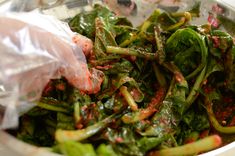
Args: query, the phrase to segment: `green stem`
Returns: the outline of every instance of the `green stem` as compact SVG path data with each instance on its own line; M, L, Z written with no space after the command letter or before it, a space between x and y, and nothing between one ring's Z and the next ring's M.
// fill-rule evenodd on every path
M60 130L60 129L56 131L55 135L56 141L61 142L70 141L68 140L75 141L79 141L84 140L92 136L97 133L104 128L110 123L112 122L115 117L115 115L112 115L95 124L84 129L78 130ZM116 116L117 118L117 115Z
M137 37L138 37L136 33L130 33L131 37L130 35L130 38L124 41L120 44L118 45L121 47L126 47L127 46L137 39Z
M166 30L169 31L173 30L180 27L181 26L186 22L186 18L184 17L183 16L179 22L168 27Z
M174 17L185 17L186 19L186 21L190 21L192 17L192 14L189 12L177 12L175 13L171 13L170 15ZM195 15L194 13L193 16Z
M173 77L170 83L170 85L167 91L166 96L165 98L170 97L172 95L172 91L174 87L176 82L174 77Z
M145 119L152 115L152 114L156 112L156 109L152 108L152 109L147 108L145 109L134 112L131 114L127 114L123 115L123 117L121 118L124 123L128 124L137 122Z
M115 54L126 55L131 56L135 56L143 58L150 60L155 60L156 58L156 54L152 53L142 52L143 51L128 48L124 48L112 46L107 46L106 48L106 52L108 53Z
M122 86L120 89L121 94L122 94L127 102L131 109L131 110L136 111L138 110L138 106L134 100L132 96L128 91L126 86Z
M174 74L176 73L180 73L180 71L178 67L173 63L175 62L164 62L163 65L164 67Z
M195 100L197 97L198 92L200 88L206 74L206 66L205 66L198 77L197 77L196 81L193 86L186 100L186 109L184 110L187 110Z
M209 118L210 121L212 125L218 132L227 134L231 134L235 133L235 126L228 127L224 127L220 125L215 116L213 111L211 101L210 103L208 98L206 98L206 105L207 111Z
M149 103L147 108L139 110L135 112L130 113L132 114L127 114L123 115L122 120L123 122L128 124L130 123L134 123L148 118L152 115L157 111L157 107L159 107L160 103L161 103L165 96L165 89L163 86L161 89L160 87L158 91L156 91L155 96L151 99L150 103Z
M177 83L182 83L186 80L185 79L183 75L177 66L172 62L164 62L163 65L164 67L174 74L174 79L175 79Z
M163 87L167 85L166 80L164 76L156 64L157 63L152 63L153 69L158 82L160 85L161 86Z
M213 126L217 131L222 133L231 134L235 133L235 126L229 127L224 127L219 124L214 115L215 114L212 114L208 112L208 115L211 122Z
M163 49L163 44L161 39L159 38L161 37L160 34L160 28L159 27L155 27L154 31L155 35L155 38L158 51L159 49Z
M192 143L186 144L182 146L166 149L165 149L158 151L154 151L149 154L149 156L179 156L179 155L183 156L190 155L194 155L203 152L211 150L216 148L220 146L222 142L220 137L217 135L213 135Z
M139 35L140 34L145 33L147 29L148 29L151 24L151 21L148 21L148 20L144 22L140 29Z
M174 87L175 83L180 83L184 82L185 79L184 78L182 74L176 65L172 62L165 62L164 61L163 66L175 75L174 76L172 79L166 95L166 98L172 95L172 91Z
M175 13L171 13L169 14L173 17L183 17L185 12L173 12Z
M120 59L120 56L119 55L113 56L115 55L110 55L103 58L99 58L98 60L89 60L89 62L93 67L101 65L108 64L113 61Z
M150 27L152 23L156 21L161 13L162 12L158 9L154 10L154 12L150 15L152 16L148 17L148 19L144 21L144 23L140 26L139 30L140 28L140 33L142 33L146 32L149 27L149 25Z
M80 111L80 107L79 102L75 102L74 105L74 115L75 123L78 123L81 119Z
M159 64L162 64L164 62L165 58L165 53L163 43L162 38L160 34L160 28L161 27L157 26L154 28L155 38L158 51L157 49L156 54L158 56L158 60Z
M45 103L41 102L37 102L37 106L41 108L42 108L52 111L61 112L65 113L69 113L70 111L64 108L57 106Z

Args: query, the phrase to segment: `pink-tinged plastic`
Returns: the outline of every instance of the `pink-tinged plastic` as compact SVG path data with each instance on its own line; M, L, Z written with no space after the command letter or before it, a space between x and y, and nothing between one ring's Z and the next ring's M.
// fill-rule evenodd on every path
M71 32L68 25L50 16L40 14L30 12L32 13L10 13L0 16L0 55L1 59L0 64L0 87L2 88L0 92L0 104L2 107L2 120L0 123L0 128L9 128L17 125L18 121L18 115L35 105L31 104L40 98L43 89L50 79L54 78L65 77L68 81L70 83L81 91L89 94L98 92L103 79L103 72L93 69L89 71L84 53L87 54L92 50L92 41L85 37ZM74 36L80 36L80 41L75 43L73 41Z

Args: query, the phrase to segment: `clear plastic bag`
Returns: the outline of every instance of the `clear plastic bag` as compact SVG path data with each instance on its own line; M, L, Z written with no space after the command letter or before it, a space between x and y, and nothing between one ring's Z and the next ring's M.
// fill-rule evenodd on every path
M0 15L0 55L1 59L0 64L0 129L3 128L3 129L17 126L18 122L18 116L34 106L33 102L39 99L43 89L50 79L64 76L73 85L82 91L89 93L95 93L102 82L103 73L96 70L89 71L86 63L86 59L83 50L92 50L92 42L88 39L78 34L74 34L69 28L68 25L50 16L40 14L33 12L28 13L9 13ZM75 36L81 38L83 42L79 42L79 44L73 43L72 38ZM87 44L91 46L91 47L87 49Z

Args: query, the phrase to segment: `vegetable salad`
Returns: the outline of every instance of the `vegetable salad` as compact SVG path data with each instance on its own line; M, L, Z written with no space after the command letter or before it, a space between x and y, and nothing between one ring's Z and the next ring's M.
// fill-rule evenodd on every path
M98 70L103 73L99 78L102 84L95 94L83 92L75 88L64 78L51 80L46 87L40 100L35 107L20 118L20 125L17 131L11 132L18 138L26 142L37 146L48 147L48 150L70 156L147 156L194 155L214 149L222 145L222 142L226 143L222 136L228 136L235 139L232 135L235 131L234 103L235 99L235 48L233 38L227 33L216 28L212 25L208 24L198 26L190 24L190 19L199 17L199 5L186 12L169 13L156 9L140 26L135 27L124 17L119 17L102 5L95 5L92 11L80 13L69 21L69 25L72 30L90 39L93 44L93 48L85 54L89 68Z

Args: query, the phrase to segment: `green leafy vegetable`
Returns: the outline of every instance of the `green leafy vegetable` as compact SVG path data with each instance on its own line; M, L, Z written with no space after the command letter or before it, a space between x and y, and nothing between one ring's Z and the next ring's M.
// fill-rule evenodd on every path
M234 105L235 99L235 51L234 38L226 32L213 28L207 24L200 26L190 25L189 21L200 14L200 3L196 4L191 10L184 12L163 12L157 9L138 27L133 27L127 18L117 16L106 7L95 4L93 10L80 13L70 20L69 24L71 29L91 39L94 46L91 55L88 59L88 68L100 70L105 74L99 91L95 94L83 93L69 84L65 78L51 80L45 88L40 100L36 102L36 106L20 118L20 125L17 131L11 132L20 139L28 143L40 146L52 147L54 152L70 156L80 155L95 156L114 156L179 155L192 155L214 149L221 145L221 138L214 134L218 133L223 135L235 133L235 109Z
M76 142L71 141L68 141L64 142L60 144L59 145L60 151L64 154L68 156L76 156L80 155L85 156L96 156L95 150L94 149L92 145L90 144L83 144Z

